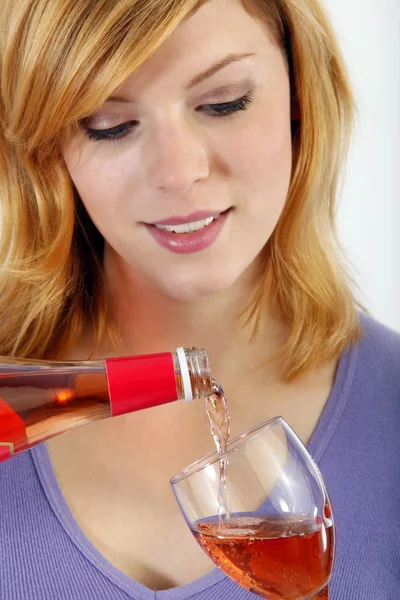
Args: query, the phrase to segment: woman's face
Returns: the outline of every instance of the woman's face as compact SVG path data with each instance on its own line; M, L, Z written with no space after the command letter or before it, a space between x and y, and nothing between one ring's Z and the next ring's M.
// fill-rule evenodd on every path
M265 25L248 14L239 0L210 0L176 30L157 52L129 77L100 109L82 124L82 132L64 150L64 157L72 179L91 218L105 239L107 261L137 284L148 285L173 298L184 300L211 295L229 289L255 262L275 227L286 200L291 174L291 129L289 77L283 54L271 37Z

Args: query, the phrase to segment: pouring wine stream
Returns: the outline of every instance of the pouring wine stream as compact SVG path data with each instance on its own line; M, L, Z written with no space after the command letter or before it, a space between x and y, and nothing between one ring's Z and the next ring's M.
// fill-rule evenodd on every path
M205 406L210 425L211 432L220 459L219 463L220 467L219 490L218 500L219 508L219 521L220 525L226 524L229 520L231 515L231 505L227 483L227 473L228 459L226 454L227 446L230 434L230 415L225 394L219 383L213 379L212 382L213 393L205 399Z

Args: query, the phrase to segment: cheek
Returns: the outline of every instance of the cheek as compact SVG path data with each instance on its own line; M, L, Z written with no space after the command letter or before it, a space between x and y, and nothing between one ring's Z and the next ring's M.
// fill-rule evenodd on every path
M135 157L130 156L127 152L123 153L117 151L110 157L110 150L95 149L86 150L77 160L77 152L71 152L65 155L65 161L72 180L90 216L96 221L96 217L112 215L115 220L117 214L122 215L127 204L126 198L137 194L138 178L132 166L136 164Z
M276 205L282 207L286 199L290 183L292 164L292 150L290 116L289 110L276 111L271 111L270 116L260 115L254 115L254 123L250 125L236 138L236 142L230 146L231 165L234 165L234 175L248 198L262 199L263 205Z

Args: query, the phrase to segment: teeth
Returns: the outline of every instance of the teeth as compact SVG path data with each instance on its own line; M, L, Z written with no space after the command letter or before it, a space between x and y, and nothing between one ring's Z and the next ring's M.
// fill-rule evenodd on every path
M202 228L206 227L212 223L215 219L213 216L204 220L188 223L177 225L156 225L157 228L162 229L169 232L173 232L182 234L183 233L189 233L195 231L201 230Z

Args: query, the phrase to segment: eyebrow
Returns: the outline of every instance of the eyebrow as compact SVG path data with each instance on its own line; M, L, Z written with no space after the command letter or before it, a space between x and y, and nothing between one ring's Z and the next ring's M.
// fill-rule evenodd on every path
M215 63L208 68L204 71L194 77L186 87L186 90L189 90L196 86L203 81L207 79L216 73L232 63L241 61L249 57L255 56L255 53L241 53L239 54L231 54L220 60Z
M185 88L187 92L202 82L221 70L227 66L233 63L241 61L247 58L255 56L255 53L233 53L235 54L230 54L223 58L219 60L204 71L196 75L188 84ZM108 102L112 101L117 102L128 103L132 101L126 99L118 96L112 96L107 99Z

